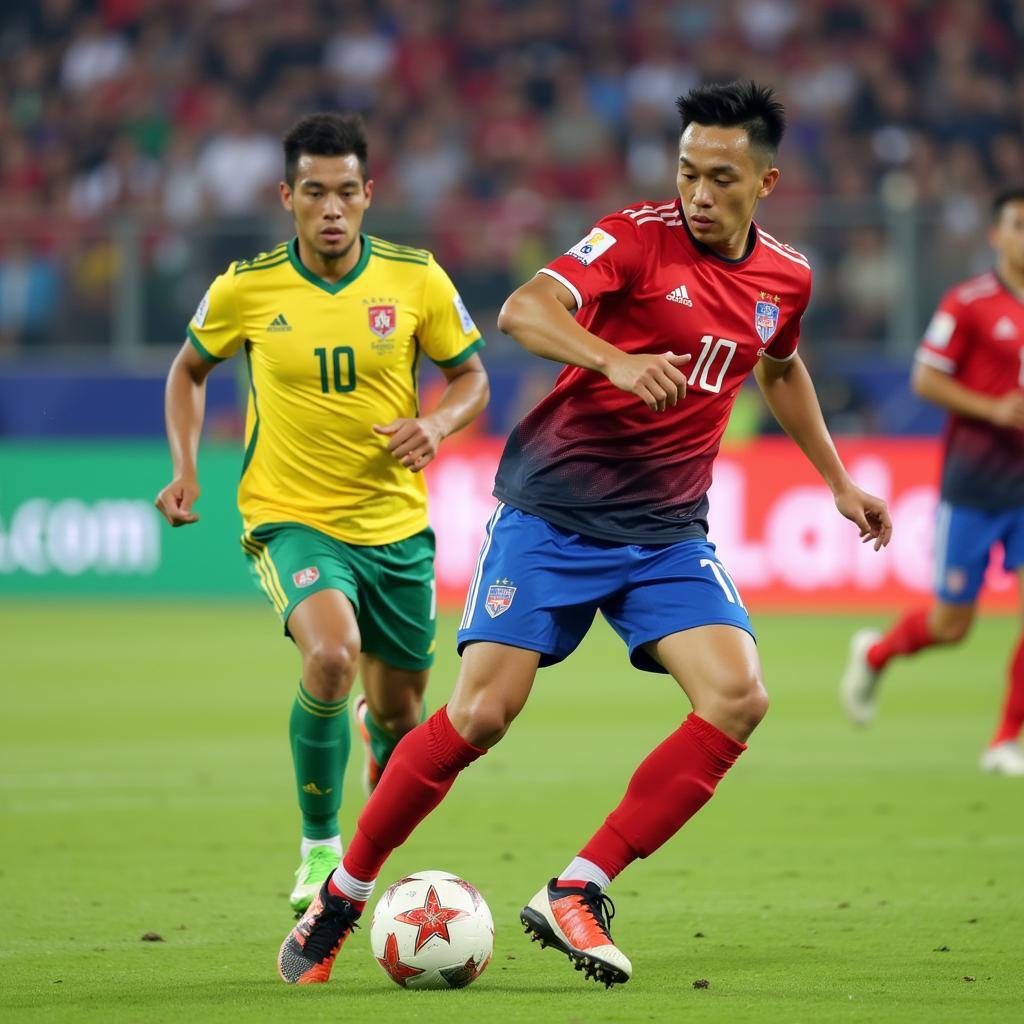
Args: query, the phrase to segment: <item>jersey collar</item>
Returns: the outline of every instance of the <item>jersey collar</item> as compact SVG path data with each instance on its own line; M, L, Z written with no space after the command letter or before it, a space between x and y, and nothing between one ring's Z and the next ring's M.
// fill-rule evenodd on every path
M744 254L737 258L728 258L721 255L711 248L695 238L690 229L682 208L681 200L677 200L678 214L685 232L691 244L701 255L705 255L726 266L737 266L744 263L754 254L757 243L757 226L752 222L749 231L747 245Z
M297 237L292 239L288 244L287 250L289 258L294 269L298 274L310 283L331 295L335 295L360 276L365 269L370 259L370 245L366 236L361 233L360 238L361 253L358 262L345 276L335 283L328 282L311 271L303 264L298 254Z

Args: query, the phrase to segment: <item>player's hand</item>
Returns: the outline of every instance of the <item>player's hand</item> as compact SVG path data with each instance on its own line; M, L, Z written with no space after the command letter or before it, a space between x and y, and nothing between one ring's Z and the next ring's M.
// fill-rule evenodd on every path
M412 472L419 472L435 458L443 435L440 429L427 417L422 418L399 418L386 425L373 424L372 428L375 433L389 437L388 449L394 457Z
M862 542L867 543L874 540L874 551L888 545L892 535L892 524L887 505L885 501L866 492L851 483L847 487L835 493L835 504L840 513L858 526Z
M999 427L1015 429L1024 429L1024 392L1017 390L1006 393L992 402L990 417L992 423Z
M648 354L622 354L607 367L606 376L615 387L639 397L652 411L663 411L685 397L687 383L686 378L679 368L690 362L691 356L668 352L660 355Z
M198 522L201 516L191 510L199 497L200 489L197 480L189 478L177 478L160 491L154 503L157 508L173 528Z

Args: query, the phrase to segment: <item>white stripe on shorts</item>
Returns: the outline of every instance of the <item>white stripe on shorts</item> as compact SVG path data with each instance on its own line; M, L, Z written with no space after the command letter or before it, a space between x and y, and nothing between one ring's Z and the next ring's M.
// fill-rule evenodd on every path
M937 510L934 546L935 563L934 590L941 590L944 584L948 560L948 545L952 508L949 502L941 501Z
M480 551L474 572L471 586L468 593L463 617L459 629L467 629L472 622L475 605L479 590L485 559L491 545L493 530L499 519L505 506L504 502L499 502L494 510L485 530L485 538Z

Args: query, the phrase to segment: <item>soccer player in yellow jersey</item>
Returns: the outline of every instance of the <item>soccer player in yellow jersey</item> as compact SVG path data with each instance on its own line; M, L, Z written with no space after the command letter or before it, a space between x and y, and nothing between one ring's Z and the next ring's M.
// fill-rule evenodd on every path
M423 468L435 457L440 441L478 416L488 400L488 380L478 353L484 342L451 281L429 252L394 244L360 232L374 186L367 174L367 141L359 118L323 112L302 118L284 138L285 179L280 186L281 202L294 218L296 237L253 259L234 262L212 283L188 327L186 341L171 366L166 386L166 421L174 475L155 502L172 527L197 523L198 450L205 405L205 379L216 364L244 350L250 380L245 445L238 499L244 527L242 546L254 577L270 599L302 656L302 676L290 720L290 736L302 821L301 862L290 901L297 914L305 909L343 852L337 816L350 746L347 698L358 669L364 694L354 707L368 752L365 782L372 787L396 744L423 716L423 695L434 652L434 536L428 524ZM435 409L421 416L417 396L417 374L421 351L442 369L448 383Z

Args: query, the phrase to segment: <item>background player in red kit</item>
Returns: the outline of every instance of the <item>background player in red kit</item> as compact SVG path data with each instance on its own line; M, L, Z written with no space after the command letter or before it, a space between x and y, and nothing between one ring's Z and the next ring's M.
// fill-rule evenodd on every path
M832 489L837 507L877 548L889 541L891 527L885 503L854 486L831 444L807 371L795 350L812 277L805 258L752 224L754 209L779 180L774 158L784 129L784 113L769 88L737 83L696 89L678 101L682 121L677 199L639 203L601 220L589 235L511 295L500 314L499 326L532 353L567 364L552 392L519 423L508 440L496 478L497 508L488 526L459 634L462 668L451 702L401 741L363 813L345 859L280 948L278 970L288 982L326 982L336 954L364 906L385 858L444 797L458 773L499 741L528 698L537 669L572 653L599 609L626 643L635 666L673 675L694 710L638 767L621 802L560 876L541 888L520 915L529 932L568 954L578 968L608 984L629 980L632 965L608 934L612 907L603 889L631 860L652 854L705 804L768 708L756 648L741 598L707 538L707 496L713 462L737 390L753 370L774 415L793 436Z
M993 545L1002 544L1004 563L1024 583L1024 191L1023 187L1001 193L993 204L994 221L989 238L997 255L997 268L953 288L941 301L917 354L912 384L917 394L949 411L936 537L936 600L929 609L914 609L896 622L884 636L871 629L855 633L840 688L842 704L855 724L869 724L876 712L880 674L894 656L913 654L931 645L957 643L965 637L974 619L976 603ZM1024 752L1018 743L1024 721L1024 636L1020 638L1011 661L1008 687L1001 719L981 760L982 770L1024 777Z

